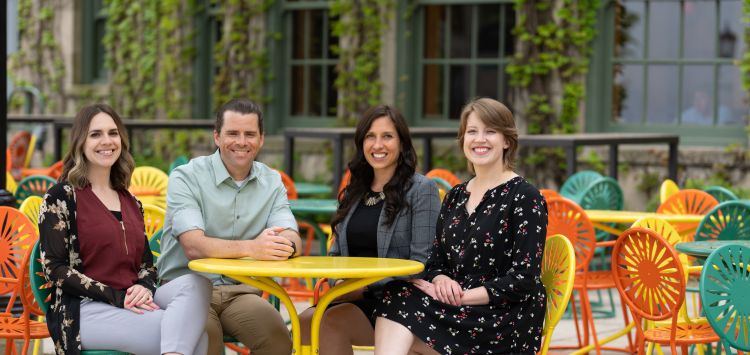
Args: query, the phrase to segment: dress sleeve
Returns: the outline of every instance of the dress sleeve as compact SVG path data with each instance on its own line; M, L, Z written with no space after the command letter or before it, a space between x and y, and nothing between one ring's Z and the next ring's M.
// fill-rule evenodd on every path
M441 274L452 277L452 273L448 264L447 257L447 251L442 241L444 232L444 218L453 218L453 213L455 194L456 189L454 188L445 197L438 216L435 229L435 237L433 240L433 245L426 264L425 279L431 282L433 278Z
M148 239L144 229L144 240L145 246L138 274L138 279L136 283L146 288L151 291L152 295L154 294L156 290L157 271L153 262L153 258ZM133 196L137 203L141 214L141 218L144 218L144 212L142 204L138 199Z
M76 212L70 210L74 194L72 186L65 184L58 184L48 191L40 208L39 226L40 236L40 252L46 279L64 292L77 297L86 297L122 308L125 296L125 291L116 289L95 280L76 270L73 266L81 265L82 261L77 251L69 247L77 236L71 233L71 223L75 223L70 214Z
M514 231L512 248L511 252L512 256L511 268L506 271L499 272L500 276L488 281L484 285L488 292L491 304L499 304L507 302L521 302L537 294L539 289L542 285L540 276L541 272L541 264L546 237L547 221L547 209L545 200L536 189L525 189L516 196L516 201L512 208L509 220L509 229Z

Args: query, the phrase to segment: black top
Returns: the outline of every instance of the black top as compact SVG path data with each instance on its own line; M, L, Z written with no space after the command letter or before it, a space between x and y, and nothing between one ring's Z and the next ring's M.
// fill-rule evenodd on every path
M123 212L119 211L110 210L110 211L113 215L118 221L122 222L122 213Z
M360 201L350 220L347 227L347 240L349 247L349 255L357 257L378 257L377 248L377 234L379 219L384 202L382 200L372 206L366 206L363 201Z

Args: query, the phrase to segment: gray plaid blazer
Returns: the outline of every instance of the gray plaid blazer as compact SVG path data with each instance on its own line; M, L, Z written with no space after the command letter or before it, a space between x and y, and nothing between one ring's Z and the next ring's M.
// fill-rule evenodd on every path
M409 259L425 263L431 250L435 236L435 228L441 205L436 184L428 178L420 174L414 174L412 180L413 184L406 194L405 199L409 207L402 209L390 226L385 225L385 209L381 210L377 232L378 252L378 257L387 258ZM356 203L348 212L347 216L336 228L334 242L329 252L330 256L349 256L346 231L351 217L358 206ZM377 292L381 287L394 278L387 278L369 286L369 290ZM422 276L418 274L398 278L407 279Z

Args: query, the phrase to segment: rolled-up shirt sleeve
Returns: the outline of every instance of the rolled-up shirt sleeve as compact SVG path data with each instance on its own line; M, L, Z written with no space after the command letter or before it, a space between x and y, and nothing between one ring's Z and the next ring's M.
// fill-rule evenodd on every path
M176 238L187 231L196 230L205 230L203 214L198 203L200 197L195 195L200 193L198 189L193 189L188 176L182 171L178 169L173 171L169 179L167 201L171 214L172 233Z
M293 214L290 208L290 204L287 197L287 193L279 178L278 186L275 183L273 187L274 191L272 199L273 206L267 221L266 227L279 227L288 228L298 232L298 227L295 216Z

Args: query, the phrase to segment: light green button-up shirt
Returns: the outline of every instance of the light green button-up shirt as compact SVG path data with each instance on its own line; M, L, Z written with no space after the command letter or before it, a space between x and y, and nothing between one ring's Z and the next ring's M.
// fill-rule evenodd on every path
M213 155L196 158L172 171L169 178L167 201L167 210L161 242L161 254L157 262L159 278L170 280L191 272L187 266L188 261L178 240L179 236L185 232L198 229L203 230L206 236L232 240L247 240L256 238L265 228L277 226L297 230L297 223L290 209L285 188L278 173L262 163L254 162L248 179L239 186L232 179L223 163L218 150ZM214 274L203 274L216 285L238 283L231 279Z

